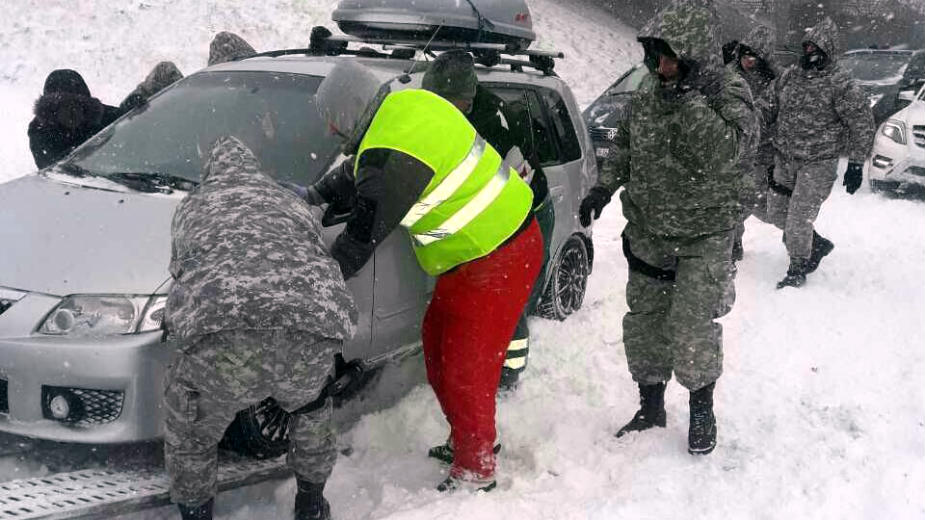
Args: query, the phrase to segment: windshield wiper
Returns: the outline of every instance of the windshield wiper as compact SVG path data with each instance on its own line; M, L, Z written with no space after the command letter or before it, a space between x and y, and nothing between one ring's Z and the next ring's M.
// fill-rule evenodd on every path
M76 164L71 162L65 163L60 163L56 165L57 169L66 174L77 177L88 177L99 176L92 173L88 170Z
M107 178L137 191L148 193L171 193L174 189L182 191L190 191L198 185L198 182L182 177L163 173L149 172L118 172L104 175Z

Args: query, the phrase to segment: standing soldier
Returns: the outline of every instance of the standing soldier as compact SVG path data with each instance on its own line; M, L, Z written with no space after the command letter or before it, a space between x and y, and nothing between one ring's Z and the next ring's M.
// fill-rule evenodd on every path
M438 280L421 329L428 379L449 422L453 459L449 476L436 489L446 492L460 488L489 490L495 487L495 399L507 347L542 264L542 236L531 210L533 196L529 186L478 133L452 102L424 89L408 89L392 93L369 70L351 61L338 64L320 85L315 101L334 132L345 139L345 154L355 156L356 209L331 250L347 278L364 266L377 245L399 224L408 231L419 265ZM334 185L350 191L346 184L323 179L308 191L330 203L336 201Z
M216 486L217 444L239 410L273 396L292 416L288 462L296 476L298 489L295 501L295 520L330 519L329 506L322 491L336 459L332 422L332 402L324 390L334 374L334 356L353 333L358 313L338 267L323 244L320 227L310 207L265 175L252 151L235 137L223 137L214 144L199 186L177 207L172 226L173 247L170 269L174 282L168 297L166 322L169 334L178 341L177 356L167 375L165 398L166 413L165 458L171 481L171 499L178 504L183 519L211 519Z
M770 181L769 216L774 224L784 231L784 241L791 261L786 275L778 284L778 288L803 286L807 274L814 272L823 258L833 250L833 244L815 232L813 225L822 204L828 197L838 176L836 169L839 156L847 151L848 164L843 183L849 195L855 193L862 183L862 166L872 147L874 132L873 117L867 98L849 75L838 67L837 26L827 17L805 36L802 43L803 52L799 65L790 68L777 80L772 98L777 110L777 131L774 141L777 153L777 166Z
M543 267L515 330L508 348L500 382L501 388L510 390L516 386L520 375L525 369L529 352L529 332L527 318L533 311L542 292L555 218L553 204L550 197L546 178L531 146L530 128L513 119L508 119L503 100L478 83L472 56L466 51L449 51L438 56L431 64L422 81L422 88L433 92L450 101L463 113L479 134L503 157L509 158L516 168L530 185L534 195L533 210L544 238L544 254ZM443 453L439 458L447 458L439 446L432 454Z
M623 232L624 248L630 269L626 292L629 311L623 319L624 344L630 371L639 388L641 407L629 423L621 428L616 436L667 424L663 393L672 374L690 391L689 453L710 454L716 443L716 425L713 409L713 390L722 370L722 328L714 320L730 311L734 296L731 254L733 232L739 213L741 147L755 140L758 124L747 84L738 74L720 64L720 47L714 36L711 10L692 5L676 5L661 12L639 33L650 72L630 102L628 117L621 123L598 183L580 205L581 224L589 226L593 212L595 219L619 187L625 188L620 197L627 224Z
M769 186L768 180L773 174L775 153L773 143L773 139L776 128L771 99L773 81L777 75L773 65L773 51L775 44L774 32L766 26L759 26L754 28L744 40L737 45L737 58L733 65L748 82L761 123L759 140L756 153L744 172L746 176L744 187L742 217L736 229L736 234L733 246L733 259L737 261L742 259L744 252L742 241L745 229L744 222L751 214L763 222L772 223L768 217L767 201Z

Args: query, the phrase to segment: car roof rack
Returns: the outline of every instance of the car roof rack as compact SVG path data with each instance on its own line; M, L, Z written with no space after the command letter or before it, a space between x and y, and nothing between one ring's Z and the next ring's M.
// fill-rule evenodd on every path
M524 68L533 68L547 75L554 75L555 60L564 58L562 51L550 51L523 49L517 46L499 43L438 41L427 42L415 40L380 39L341 35L334 35L327 29L321 26L312 29L309 48L284 49L259 53L250 57L275 57L300 54L304 55L327 56L352 55L363 57L410 60L419 51L434 57L436 52L443 52L451 50L462 50L472 53L477 64L489 67L504 65L510 66L512 71L522 72ZM348 48L350 44L380 45L386 53L367 47L356 49ZM502 55L528 59L515 59L503 58Z

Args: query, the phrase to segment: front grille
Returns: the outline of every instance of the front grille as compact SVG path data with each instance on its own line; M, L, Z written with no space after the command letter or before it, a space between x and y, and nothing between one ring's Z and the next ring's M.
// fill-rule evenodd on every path
M616 136L616 129L607 127L589 127L589 131L591 138L595 141L613 141Z
M119 391L47 386L42 386L42 406L43 416L48 419L59 420L77 426L90 426L111 423L120 417L123 405L124 392ZM57 395L65 396L71 404L71 413L64 419L55 419L51 411L51 401Z
M8 383L6 380L0 379L0 413L9 413L9 404Z
M920 147L925 148L925 126L921 125L917 125L913 127L913 139L916 145Z

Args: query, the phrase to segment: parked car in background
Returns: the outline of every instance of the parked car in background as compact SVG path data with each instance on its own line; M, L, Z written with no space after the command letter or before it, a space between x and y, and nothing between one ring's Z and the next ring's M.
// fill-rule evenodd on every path
M626 109L634 92L638 89L640 82L649 72L646 66L642 64L636 64L624 73L590 105L583 111L583 118L593 142L598 169L609 153L608 142L614 139L617 126L620 121L626 118Z
M906 191L912 188L925 188L925 86L922 86L908 106L891 117L878 128L871 157L867 162L868 178L873 191L886 190Z
M431 53L453 48L455 41L423 41L416 52L411 43L389 51L349 48L359 37L322 37L309 48L274 51L209 67L177 82L97 134L62 161L42 171L0 184L0 431L58 441L93 443L123 443L156 438L162 433L162 375L173 346L163 342L161 326L169 286L170 222L176 205L199 182L202 160L199 144L258 124L276 136L257 154L265 171L275 178L310 185L326 171L340 154L339 141L331 136L313 103L313 95L326 74L342 59L361 62L394 90L419 87L427 62L416 60L425 44ZM543 313L561 320L581 306L593 256L591 229L579 226L578 205L597 178L592 144L569 86L552 72L553 60L541 51L503 50L506 55L529 56L530 60L477 66L480 83L503 99L508 124L523 126L547 178L556 217L550 248L550 261L543 299ZM344 345L339 370L362 369L372 374L387 363L419 352L420 325L435 282L419 268L406 233L399 229L378 246L372 260L347 283L360 311L356 336ZM269 401L241 413L232 428L238 435L233 445L245 453L275 455L285 448L288 415ZM328 245L342 230L347 216L330 212L321 220ZM448 7L474 17L467 4ZM527 5L509 1L504 4L522 13ZM523 31L509 37L523 42ZM390 18L390 32L400 27Z
M879 125L892 115L908 106L920 88L925 85L925 50L919 50L914 52L903 72L902 77L895 85L890 86L873 106L875 123Z
M839 59L840 66L851 75L868 96L872 106L886 93L902 81L904 72L914 54L912 50L857 49L845 52Z

